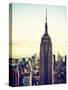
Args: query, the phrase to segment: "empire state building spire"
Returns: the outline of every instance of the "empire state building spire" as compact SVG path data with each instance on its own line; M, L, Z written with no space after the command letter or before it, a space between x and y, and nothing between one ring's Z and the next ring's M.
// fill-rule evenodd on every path
M42 37L41 39L40 48L40 63L39 67L40 65L39 69L40 81L40 85L45 85L52 84L52 45L50 36L48 34L47 28L48 30L47 23L47 9L46 11L46 17L45 28L45 32Z
M46 17L45 28L45 34L48 35L48 31L47 28L48 30L47 21L47 8L46 10Z

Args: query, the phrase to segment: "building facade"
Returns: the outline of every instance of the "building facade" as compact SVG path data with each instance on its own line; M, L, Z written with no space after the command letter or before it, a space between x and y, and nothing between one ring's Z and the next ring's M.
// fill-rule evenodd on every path
M52 84L52 45L50 35L49 37L48 32L47 19L47 10L46 12L46 17L45 28L45 32L41 39L40 50L40 84L43 85L48 84Z

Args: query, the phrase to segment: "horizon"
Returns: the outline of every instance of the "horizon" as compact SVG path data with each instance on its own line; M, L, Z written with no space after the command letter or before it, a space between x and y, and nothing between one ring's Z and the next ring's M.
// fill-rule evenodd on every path
M15 3L17 4L12 4L12 43L10 43L10 45L12 48L12 57L18 57L31 56L35 53L39 54L40 50L40 46L41 38L43 35L45 31L45 25L46 19L45 21L46 15L46 7L47 9L47 17L48 29L48 33L51 38L52 44L52 50L53 54L58 55L58 51L61 56L66 55L66 45L67 47L66 42L67 44L66 39L66 31L67 33L66 28L66 7L62 6L45 5L29 4L25 4ZM10 54L9 56L11 57Z

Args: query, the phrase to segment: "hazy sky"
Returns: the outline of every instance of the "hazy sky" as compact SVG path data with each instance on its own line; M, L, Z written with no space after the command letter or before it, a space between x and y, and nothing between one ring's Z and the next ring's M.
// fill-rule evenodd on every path
M18 4L13 4L12 9L12 57L16 57L31 56L35 53L39 53L40 49L40 46L41 38L45 31L45 23L46 19L45 21L46 15L46 7L47 9L47 14L48 30L48 34L50 35L52 43L52 49L53 53L57 55L58 53L58 52L62 55L64 55L66 51L66 7L62 6L55 6L41 5L25 4L20 3Z

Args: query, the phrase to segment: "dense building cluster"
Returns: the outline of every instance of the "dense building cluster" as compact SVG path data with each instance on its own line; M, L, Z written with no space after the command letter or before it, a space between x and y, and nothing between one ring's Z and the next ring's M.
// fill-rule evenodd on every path
M38 85L39 84L39 63L38 62L39 61L38 58L36 59L36 56L34 55L31 58L28 57L28 58L25 57L25 58L22 58L22 59L10 59L10 64L9 64L9 67L10 69L9 69L10 70L9 73L11 73L11 78L10 79L11 81L10 81L10 85L12 85L12 86L28 86L28 85ZM36 61L37 60L37 61ZM11 78L12 78L12 79Z
M57 61L55 59L54 66L54 82L55 84L66 83L66 55L65 57L61 57L59 54Z
M31 58L27 57L29 58L24 57L26 58L16 59L10 59L10 64L9 64L11 76L12 77L10 85L11 84L13 86L22 86L35 85L39 85L40 83L39 66L40 68L39 64L39 60L38 56L37 59L35 55L34 54ZM54 74L53 75L54 79L53 77L54 81L53 83L56 84L62 83L66 83L66 56L64 57L58 56L57 61L54 54L53 62L54 60L53 67L54 65L53 70ZM12 60L12 64L11 62Z

